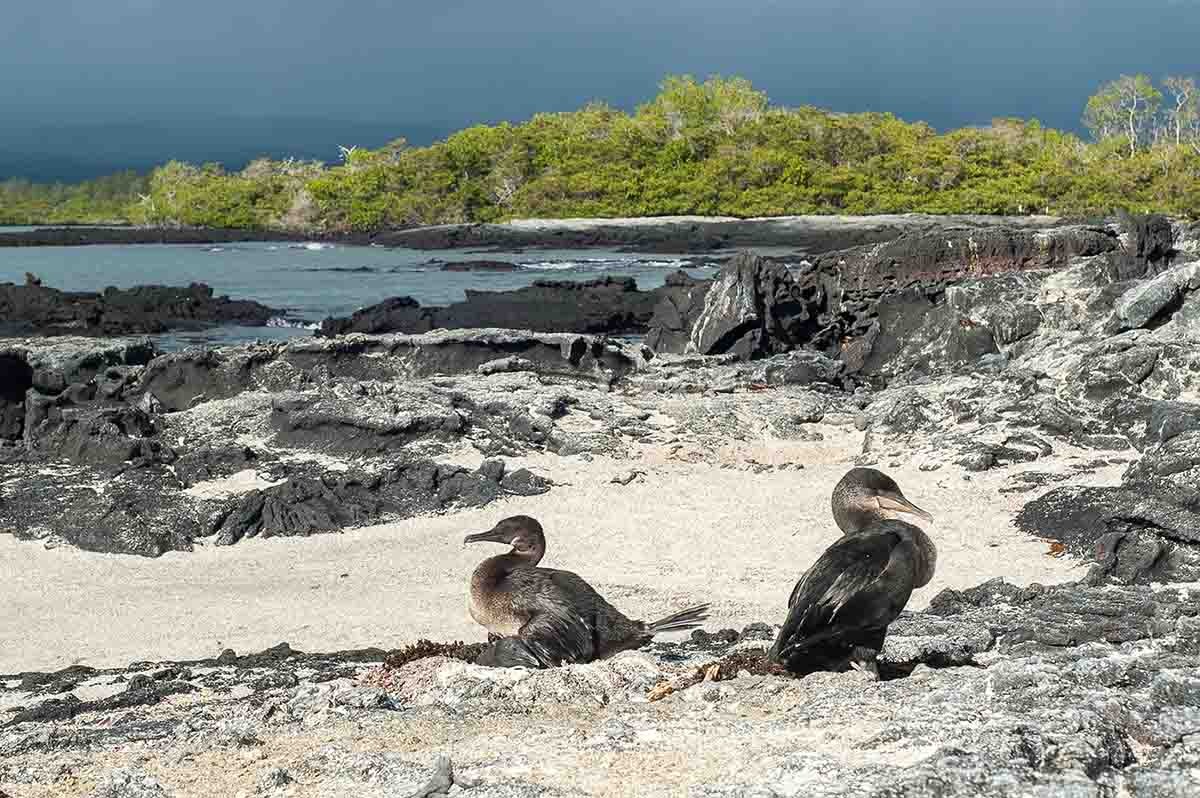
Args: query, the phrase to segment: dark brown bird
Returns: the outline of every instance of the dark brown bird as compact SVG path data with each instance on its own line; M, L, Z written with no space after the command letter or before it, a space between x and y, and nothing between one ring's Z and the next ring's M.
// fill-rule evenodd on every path
M829 547L796 584L789 599L789 613L769 653L770 659L801 675L820 670L842 670L852 665L878 673L874 659L882 648L887 629L905 607L913 590L930 582L936 565L936 546L921 528L890 516L901 512L931 521L933 516L910 502L891 478L876 469L856 468L847 473L834 489L832 503L834 519L845 535Z
M464 543L493 542L511 545L511 551L483 560L471 577L469 610L472 618L497 638L479 655L478 664L507 667L549 668L571 663L586 663L645 645L658 633L696 628L707 617L708 603L691 607L650 623L628 618L599 595L587 582L573 572L537 567L547 549L541 523L529 516L512 516L501 521L487 532L466 536Z

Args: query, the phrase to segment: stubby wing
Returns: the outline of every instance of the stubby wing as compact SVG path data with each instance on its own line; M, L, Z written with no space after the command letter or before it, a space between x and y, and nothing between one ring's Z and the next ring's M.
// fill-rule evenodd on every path
M894 602L888 595L889 585L884 577L893 553L902 540L892 531L861 534L844 538L830 546L797 584L791 596L789 613L772 650L774 657L792 656L808 647L855 630L886 626L894 617L889 608Z
M517 634L526 651L544 667L556 667L563 664L591 662L596 656L594 621L595 592L586 582L573 573L551 569L519 569L508 576L513 592L514 610L528 618Z

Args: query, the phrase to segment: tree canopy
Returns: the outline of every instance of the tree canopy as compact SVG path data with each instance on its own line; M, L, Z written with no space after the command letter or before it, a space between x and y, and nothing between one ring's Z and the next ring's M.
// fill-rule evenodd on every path
M1190 78L1169 78L1160 90L1144 75L1107 82L1086 104L1083 117L1093 140L1044 127L1035 120L997 119L989 125L939 133L924 123L903 121L887 113L840 114L809 107L771 107L766 95L741 78L667 77L658 95L631 114L597 102L572 112L539 114L521 124L475 125L427 147L411 147L400 138L377 150L342 146L333 164L259 159L238 172L174 162L158 167L147 179L128 175L98 194L99 180L79 187L38 187L12 181L0 185L0 220L17 223L118 218L149 224L357 231L427 224L586 216L853 214L896 212L1024 214L1091 214L1118 208L1200 217L1200 96Z

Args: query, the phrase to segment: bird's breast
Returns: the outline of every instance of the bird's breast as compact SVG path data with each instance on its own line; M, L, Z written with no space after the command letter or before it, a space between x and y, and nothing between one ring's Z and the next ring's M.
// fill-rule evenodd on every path
M501 592L491 592L479 590L473 586L470 596L468 610L472 618L491 633L503 637L516 636L525 621L512 612L511 602L505 601L506 595Z

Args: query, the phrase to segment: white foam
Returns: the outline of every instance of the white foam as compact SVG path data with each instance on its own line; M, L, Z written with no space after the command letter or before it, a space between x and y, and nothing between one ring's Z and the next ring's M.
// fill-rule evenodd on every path
M282 317L270 317L264 326L274 328L290 328L312 330L319 329L320 325L316 323L289 320Z

